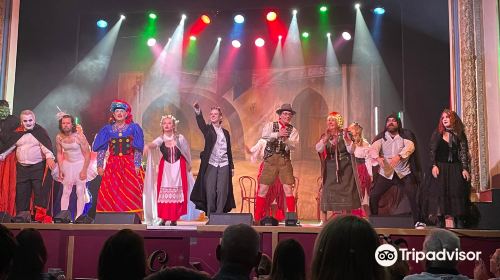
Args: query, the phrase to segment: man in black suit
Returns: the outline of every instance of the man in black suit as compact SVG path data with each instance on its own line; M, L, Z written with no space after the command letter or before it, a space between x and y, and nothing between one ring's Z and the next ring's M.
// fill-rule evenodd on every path
M196 206L196 208L206 212L209 217L211 213L222 213L229 212L235 205L232 182L232 177L234 174L234 167L229 132L225 129L221 127L222 119L222 113L220 107L212 107L210 111L210 124L206 123L198 103L193 104L195 110L197 123L199 128L203 134L205 141L204 151L200 154L201 162L197 178L191 194L190 198Z

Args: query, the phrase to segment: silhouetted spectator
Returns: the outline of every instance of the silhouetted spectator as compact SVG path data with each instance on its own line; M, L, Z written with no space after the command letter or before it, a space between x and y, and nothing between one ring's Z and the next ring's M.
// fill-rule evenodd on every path
M30 228L21 230L17 235L16 238L18 245L14 257L14 263L12 271L9 277L10 280L37 280L42 278L42 274L47 260L47 251L42 237L39 231L35 229Z
M206 273L198 271L184 267L174 267L163 270L149 276L144 280L168 280L172 279L179 280L207 280L212 279Z
M496 249L494 253L490 256L489 263L489 273L484 262L481 258L474 268L474 279L477 280L500 279L500 249ZM490 272L494 277L495 278L490 278Z
M4 226L5 225L0 224L0 280L6 279L10 272L12 268L15 251L17 247L17 243L11 231Z
M452 260L426 260L425 263L426 271L419 274L410 275L404 278L404 280L420 280L435 279L458 280L464 280L469 278L459 273L457 269L458 261ZM447 252L453 252L457 249L460 250L460 239L453 233L444 229L432 229L425 238L423 245L423 250L425 253L430 252L439 252L444 250Z
M329 222L324 227L316 240L313 261L311 271L313 280L342 280L346 279L367 280L378 280L387 278L386 272L383 267L377 264L375 258L375 252L379 244L379 239L377 234L371 225L364 219L354 216L340 216Z
M275 280L306 280L305 265L305 254L303 248L300 243L293 239L288 239L280 242L276 248L274 254L271 275L270 279Z
M98 272L98 276L100 280L128 280L126 279L135 280L142 279L145 277L146 267L146 259L143 238L133 231L129 229L123 229L110 237L105 243L102 249L99 257Z
M250 274L254 268L258 266L261 257L261 253L259 249L260 245L260 238L257 232L250 226L243 224L228 226L225 230L222 237L221 243L216 250L216 255L221 265L220 269L213 279L221 280L226 279L236 280L237 279L250 279Z

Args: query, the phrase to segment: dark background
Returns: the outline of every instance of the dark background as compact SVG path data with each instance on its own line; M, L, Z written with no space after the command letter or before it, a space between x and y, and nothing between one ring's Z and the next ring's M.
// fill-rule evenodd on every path
M102 18L108 20L108 29L113 26L121 13L126 13L127 19L122 25L105 82L101 90L95 93L91 102L80 117L86 129L87 136L90 140L99 127L106 122L108 104L117 95L117 73L127 71L144 71L152 64L152 56L146 57L139 62L130 60L131 50L137 43L148 12L153 11L158 14L158 41L163 45L178 23L182 12L188 16L186 26L203 13L209 13L214 21L199 38L199 64L204 64L213 47L203 47L203 43L220 36L226 39L221 46L221 58L230 46L229 34L232 24L232 18L238 11L246 16L244 41L253 41L257 34L269 39L264 17L266 10L276 8L287 29L291 15L290 11L295 7L299 10L298 20L301 31L307 28L311 32L310 42L311 50L306 57L306 64L323 64L325 57L324 44L317 42L320 35L317 26L318 9L321 1L299 0L219 0L215 1L185 0L181 1L163 0L102 0L98 1L54 0L21 0L17 65L14 105L14 115L25 109L33 109L49 92L55 88L100 39L96 24L97 19ZM380 34L375 41L402 102L394 108L387 109L380 115L385 116L391 110L405 109L405 125L417 134L422 162L426 167L429 139L443 109L449 106L450 79L449 74L448 0L390 0L384 1L360 1L367 25L373 30L373 7L379 3L387 9L381 24ZM355 18L354 1L338 0L328 2L333 41L344 30L354 31ZM247 55L235 64L235 70L241 77L232 81L239 81L244 88L248 82L255 57ZM335 50L340 63L351 63L352 41ZM276 43L266 39L266 47L271 58ZM241 50L251 53L254 44ZM384 99L382 91L382 103L392 101Z

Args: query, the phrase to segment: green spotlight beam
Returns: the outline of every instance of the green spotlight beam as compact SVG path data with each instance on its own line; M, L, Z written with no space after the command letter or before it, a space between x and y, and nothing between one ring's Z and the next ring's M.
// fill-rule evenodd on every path
M153 58L153 55L149 47L146 42L151 38L157 38L158 29L158 25L156 20L149 15L143 27L142 31L137 38L134 43L135 46L132 50L130 63L133 64L130 66L136 69L145 69L150 63Z
M198 45L196 40L191 40L191 38L188 42L188 46L187 46L185 58L184 63L184 69L188 70L189 71L193 71L197 69L198 58L199 54L198 49Z

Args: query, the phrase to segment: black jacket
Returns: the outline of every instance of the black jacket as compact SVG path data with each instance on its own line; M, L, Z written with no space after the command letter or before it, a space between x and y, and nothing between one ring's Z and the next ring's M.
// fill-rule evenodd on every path
M36 123L34 127L32 130L26 131L16 131L9 133L9 135L4 143L0 148L0 153L2 153L9 149L11 147L16 144L16 143L23 135L27 133L31 133L39 142L49 150L53 152L52 142L51 141L49 136L47 132L44 128L37 124Z
M205 142L204 150L200 154L201 162L197 178L190 197L191 201L195 204L197 209L207 212L206 187L204 184L205 173L209 164L209 160L217 139L217 135L214 127L210 124L206 124L201 111L200 114L195 116L199 128L203 134ZM228 199L224 208L224 212L229 212L236 207L233 192L232 175L229 171ZM232 156L230 136L228 131L223 128L223 132L225 136L227 144L227 153L230 170L234 169L233 157Z

